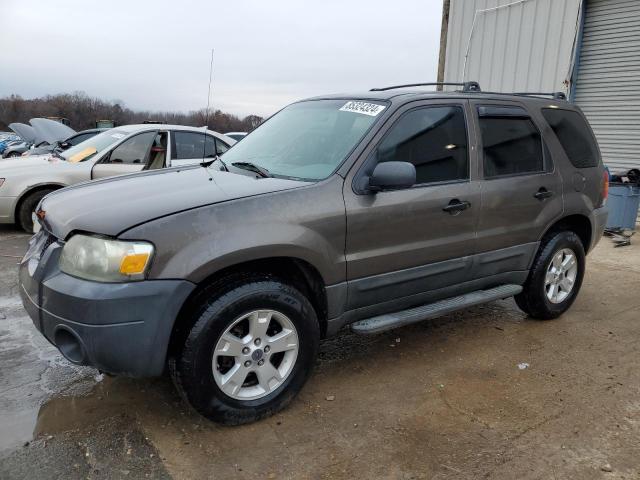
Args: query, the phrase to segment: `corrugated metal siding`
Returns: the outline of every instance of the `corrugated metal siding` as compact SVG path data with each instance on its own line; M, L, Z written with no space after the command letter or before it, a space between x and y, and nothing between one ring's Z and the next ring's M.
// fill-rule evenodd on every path
M575 102L583 109L593 128L599 143L605 164L613 170L627 170L631 168L640 168L640 0L589 0L586 5L585 19L580 60L575 89Z
M521 91L566 91L565 81L569 72L580 7L580 0L526 0L520 3L491 12L478 14L472 37L464 80L477 80L484 90L508 92ZM456 82L463 81L464 59L476 11L508 4L515 0L451 0L445 62L445 81Z

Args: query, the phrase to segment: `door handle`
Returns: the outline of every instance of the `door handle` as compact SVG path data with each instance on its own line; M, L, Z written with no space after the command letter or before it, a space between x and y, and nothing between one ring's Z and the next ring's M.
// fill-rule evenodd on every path
M458 214L467 209L471 207L471 203L467 201L461 201L457 199L452 199L447 206L442 209L443 211L454 215Z
M533 195L535 199L542 200L543 200L552 196L553 196L553 192L548 190L544 187L542 187Z

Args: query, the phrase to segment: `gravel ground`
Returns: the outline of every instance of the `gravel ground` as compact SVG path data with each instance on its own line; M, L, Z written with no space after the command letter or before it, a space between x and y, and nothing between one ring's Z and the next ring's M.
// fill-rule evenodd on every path
M517 479L640 479L640 241L616 250L606 238L589 257L584 286L572 310L556 321L538 322L526 318L510 300L493 303L374 337L359 337L347 332L323 342L316 372L291 408L271 418L245 427L220 427L201 418L180 402L168 378L142 380L102 377L96 370L71 366L33 328L17 297L17 264L29 238L12 228L0 227L0 478L163 478L260 479L264 478Z

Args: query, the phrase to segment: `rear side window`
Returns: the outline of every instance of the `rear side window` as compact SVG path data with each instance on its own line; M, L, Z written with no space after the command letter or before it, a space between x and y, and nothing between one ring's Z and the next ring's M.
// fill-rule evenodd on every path
M524 109L509 107L479 107L479 119L483 149L483 169L485 178L517 175L544 172L544 161L541 135Z
M401 161L413 163L416 169L416 184L450 181L469 179L466 126L463 108L455 106L445 107L428 107L418 108L403 115L391 129L379 146L376 153L378 162Z
M586 168L598 166L599 156L599 151L595 140L584 118L578 112L559 109L544 108L542 114L556 135L573 166L577 168Z

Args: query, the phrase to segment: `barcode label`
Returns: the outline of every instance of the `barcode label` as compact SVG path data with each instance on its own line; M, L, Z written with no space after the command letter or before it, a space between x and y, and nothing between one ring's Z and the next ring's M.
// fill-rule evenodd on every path
M348 112L358 113L371 116L376 116L385 109L385 106L367 102L357 101L350 101L338 110Z

